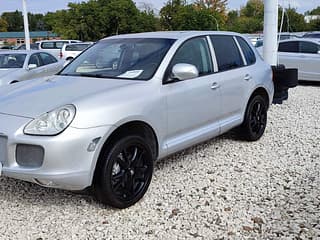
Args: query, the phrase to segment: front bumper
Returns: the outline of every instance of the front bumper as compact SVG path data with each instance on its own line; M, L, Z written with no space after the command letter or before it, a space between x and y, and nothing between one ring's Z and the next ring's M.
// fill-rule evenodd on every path
M84 129L80 129L72 127L67 128L64 132L56 136L31 136L23 134L23 128L32 119L22 117L0 114L0 134L5 141L2 141L0 148L0 171L0 175L37 183L44 186L64 189L69 190L81 190L91 185L95 167L98 156L104 141L108 133L113 131L114 126L106 126ZM44 152L42 166L34 167L27 167L19 165L17 161L17 146L21 144L43 147ZM94 150L88 150L89 146L93 141L100 138Z

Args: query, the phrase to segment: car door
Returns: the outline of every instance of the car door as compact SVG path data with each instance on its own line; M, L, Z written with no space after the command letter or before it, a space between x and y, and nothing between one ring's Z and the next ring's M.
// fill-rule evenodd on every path
M220 94L219 89L215 84L216 78L213 72L213 64L207 37L203 36L188 40L180 46L169 65L164 81L163 89L167 102L168 123L167 121L167 139L166 144L168 149L168 153L172 153L194 144L200 141L204 140L219 134L219 119L221 106L220 105ZM173 67L180 63L190 64L196 66L199 72L199 76L195 78L181 81L176 81L169 76Z
M218 70L216 74L218 79L217 82L220 87L222 108L221 109L221 131L224 132L235 126L240 124L242 120L244 109L246 107L248 96L252 90L254 75L251 66L246 66L245 61L239 49L239 47L235 37L231 35L212 35L210 38L212 42L215 54Z
M297 41L286 41L288 42L283 42L279 43L278 53L279 63L285 65L286 68L298 68L299 79L300 79L300 75L302 70L299 66L301 58L300 60L299 55L299 42Z
M50 54L48 53L43 52L39 53L40 58L45 69L45 76L48 76L56 74L62 68L62 64L54 57Z
M319 69L320 63L320 45L312 42L302 41L300 41L299 46L299 53L298 57L300 61L299 62L299 67L301 79L303 80L320 81L320 67Z
M21 79L22 80L27 80L35 78L41 77L44 75L45 69L46 68L44 68L39 55L38 53L31 54L28 61L27 70L24 75ZM29 69L30 64L34 65L38 66L37 67L33 69Z

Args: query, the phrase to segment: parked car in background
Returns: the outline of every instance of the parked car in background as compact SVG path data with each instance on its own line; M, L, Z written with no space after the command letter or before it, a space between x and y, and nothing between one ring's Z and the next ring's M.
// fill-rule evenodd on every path
M311 39L304 38L306 39L298 39L286 40L279 43L278 55L280 64L284 64L288 68L298 68L298 79L301 80L316 81L320 81L320 41L315 39Z
M31 51L21 50L13 50L9 51L0 51L0 87L10 84L18 82L35 78L49 76L55 74L60 71L63 67L63 62L59 61L52 55L46 52L30 50Z
M226 32L196 32L156 32L114 36L101 40L77 57L58 74L49 79L37 79L30 84L18 83L0 90L0 173L6 176L34 182L43 186L75 190L80 190L92 186L96 198L103 203L119 208L129 207L142 198L147 190L153 174L154 161L223 133L235 127L240 127L239 134L248 141L257 141L264 133L267 122L267 110L272 101L274 90L271 67L260 58L251 44L241 34Z
M304 33L303 38L316 38L320 39L320 32L310 32L305 34Z
M37 43L33 43L31 44L30 45L30 49L33 50L39 50L39 44ZM22 45L15 47L14 50L26 50L26 44L22 44Z
M65 44L73 43L77 43L82 41L76 40L45 40L37 42L39 45L39 49L50 53L55 56L55 57L59 59L60 55L60 52L62 48Z
M93 42L82 42L80 43L75 43L65 44L62 48L60 53L60 57L62 60L66 60L68 61L72 60L77 56L83 51L87 48L93 44Z
M13 46L2 46L1 48L0 46L0 50L11 50L15 47Z

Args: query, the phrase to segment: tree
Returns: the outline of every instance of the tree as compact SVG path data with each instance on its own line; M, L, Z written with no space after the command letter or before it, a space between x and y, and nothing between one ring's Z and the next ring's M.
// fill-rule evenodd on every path
M23 31L24 27L23 22L23 17L22 12L16 11L14 12L4 12L1 17L6 21L8 25L7 30L10 31Z
M296 32L305 31L307 26L304 20L304 15L297 13L296 9L292 8L287 8L289 9L285 9L285 13L284 18L283 27L282 31L292 32ZM280 7L279 12L279 28L280 26L281 17L282 13L282 10Z
M4 19L0 17L0 32L7 32L8 24Z
M226 15L226 9L228 0L197 0L196 3L196 5L203 8L207 8L211 10L213 12L217 12L221 14Z
M317 6L319 7L312 9L314 10L308 11L304 14L306 15L320 15L320 6Z
M86 2L76 3L69 3L69 10L61 10L54 13L47 14L44 21L57 33L66 38L76 38L82 40L90 40L95 41L104 37L117 34L138 32L145 31L154 31L159 29L159 24L152 11L148 12L145 11L141 12L135 5L132 0L90 0Z

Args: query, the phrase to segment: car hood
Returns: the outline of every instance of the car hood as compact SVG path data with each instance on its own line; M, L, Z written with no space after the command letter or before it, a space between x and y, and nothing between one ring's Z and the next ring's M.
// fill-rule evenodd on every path
M90 98L90 96L101 93L104 94L111 90L125 86L139 83L140 81L113 79L102 79L82 77L58 76L53 76L51 77L43 78L30 81L26 81L0 88L0 113L14 115L23 117L34 118L63 105L67 104L71 104L79 100L86 98Z

